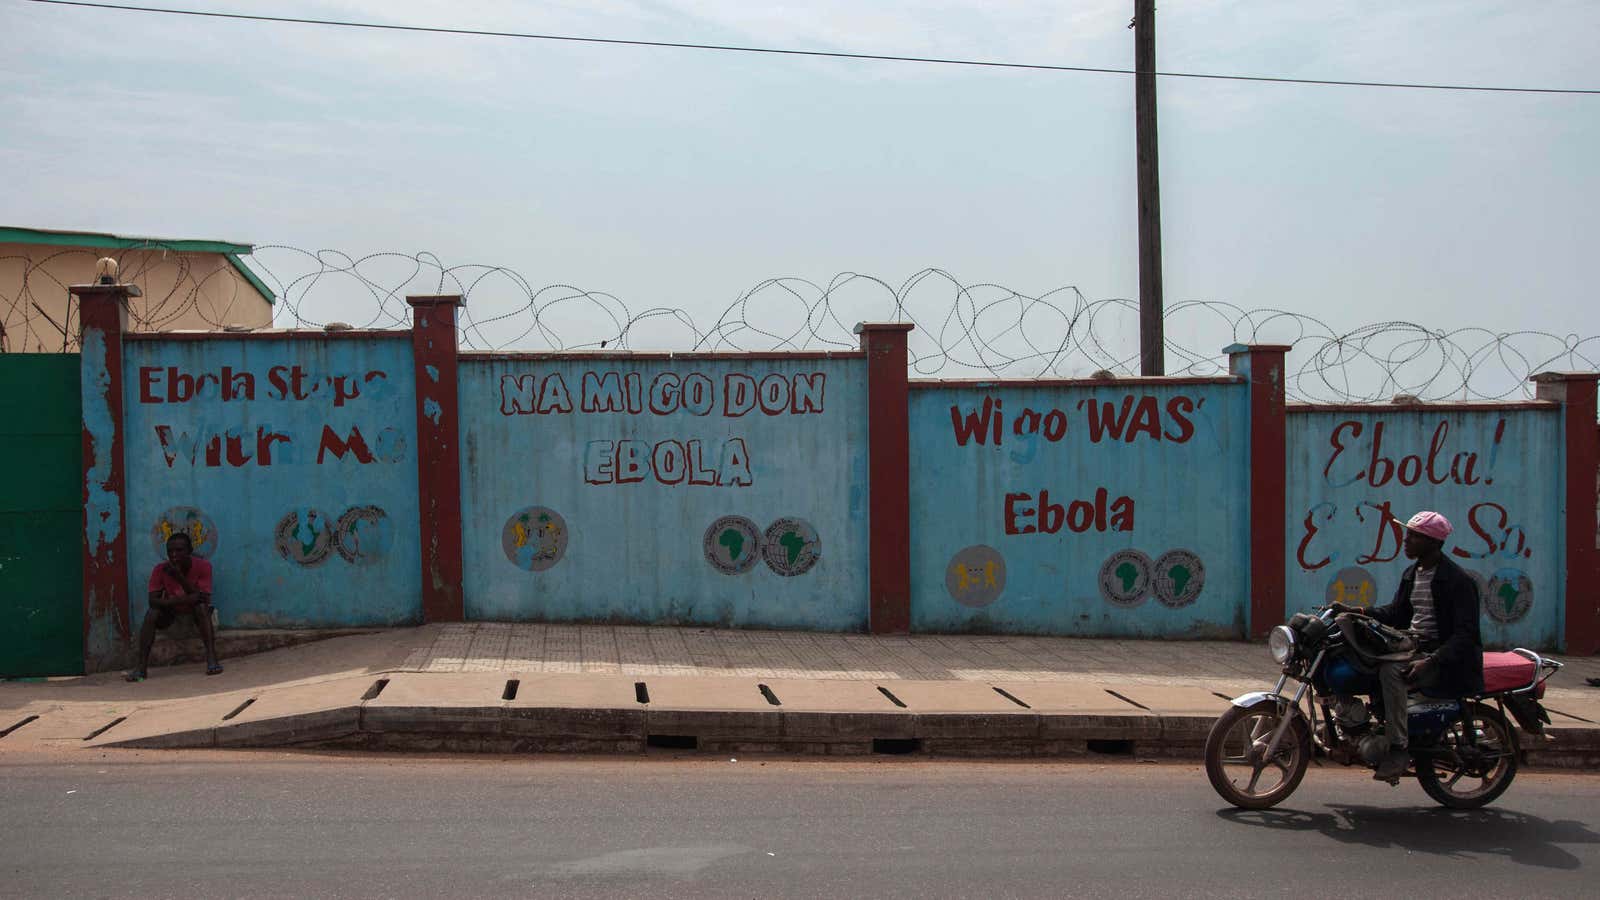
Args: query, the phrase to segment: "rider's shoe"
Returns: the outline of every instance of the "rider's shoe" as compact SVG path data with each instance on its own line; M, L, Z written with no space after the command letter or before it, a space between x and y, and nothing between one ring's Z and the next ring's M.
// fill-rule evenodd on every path
M1374 777L1377 780L1395 782L1405 773L1409 760L1409 753L1405 747L1393 748L1377 766Z

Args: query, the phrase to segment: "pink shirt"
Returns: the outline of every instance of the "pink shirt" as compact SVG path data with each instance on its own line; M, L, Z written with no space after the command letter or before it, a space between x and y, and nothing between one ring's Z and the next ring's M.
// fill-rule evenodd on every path
M167 572L168 563L164 562L156 565L152 571L149 582L148 591L152 593L160 592L172 597L183 597L186 593L180 582ZM212 566L206 559L191 556L189 570L186 574L187 579L197 592L209 594L212 590Z

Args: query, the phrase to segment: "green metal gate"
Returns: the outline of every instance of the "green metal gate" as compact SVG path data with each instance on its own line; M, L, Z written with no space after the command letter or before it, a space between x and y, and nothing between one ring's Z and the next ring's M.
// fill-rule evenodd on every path
M78 354L0 354L0 677L76 674L83 673L81 421L80 364Z

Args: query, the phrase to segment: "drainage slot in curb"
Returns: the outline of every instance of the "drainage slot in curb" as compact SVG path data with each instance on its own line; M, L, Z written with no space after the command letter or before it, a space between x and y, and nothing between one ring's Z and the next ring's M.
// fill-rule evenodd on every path
M781 705L781 703L769 686L765 684L758 684L760 692L770 705L776 706Z
M225 721L230 720L236 717L255 702L256 698L249 698L221 718Z
M646 739L646 747L651 748L684 750L698 750L698 737L691 735L649 734Z
M83 738L84 741L89 741L103 734L127 719L126 715L115 719L95 730Z
M1596 724L1591 720L1573 714L1562 712L1558 710L1547 708L1547 711L1553 714L1591 724Z
M1149 707L1135 701L1113 690L1106 689L1106 693L1132 705L1140 709L1149 710Z
M906 704L886 688L878 685L877 690L896 706L902 708L906 708Z
M922 740L915 738L893 739L874 738L872 742L872 753L888 755L905 755L919 753L922 749Z
M31 715L0 731L0 738L3 738L34 721L38 719L39 715Z
M516 699L520 684L520 679L511 679L506 681L502 696L502 701L511 701Z
M369 701L377 698L387 686L389 679L385 678L380 678L362 695L362 701Z
M641 704L648 704L650 701L648 689L646 683L641 681L634 684L635 689L636 701Z
M1000 695L1021 707L1031 709L1030 705L1008 692L998 687L991 688Z
M1096 754L1130 756L1134 754L1134 741L1126 739L1091 739L1086 742L1088 752Z
M1233 699L1232 697L1225 695L1219 692L1212 692L1214 696L1218 697L1218 698L1231 703Z

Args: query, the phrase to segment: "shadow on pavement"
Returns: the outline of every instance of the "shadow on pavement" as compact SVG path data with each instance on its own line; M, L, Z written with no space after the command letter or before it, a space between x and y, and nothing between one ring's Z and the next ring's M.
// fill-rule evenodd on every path
M1216 814L1223 820L1241 825L1287 831L1316 832L1343 843L1378 848L1396 848L1446 857L1501 856L1520 864L1567 870L1580 868L1580 860L1558 844L1600 844L1600 834L1576 820L1548 820L1512 810L1490 808L1467 811L1430 807L1400 808L1328 804L1326 813L1279 809L1254 811L1226 808Z

